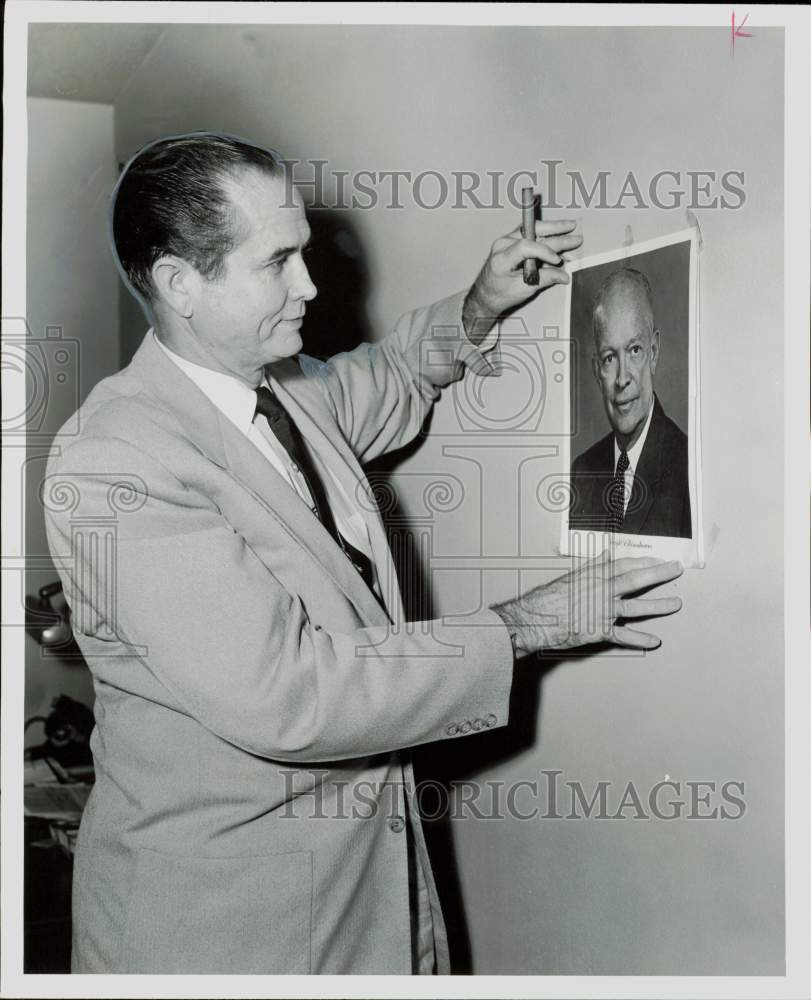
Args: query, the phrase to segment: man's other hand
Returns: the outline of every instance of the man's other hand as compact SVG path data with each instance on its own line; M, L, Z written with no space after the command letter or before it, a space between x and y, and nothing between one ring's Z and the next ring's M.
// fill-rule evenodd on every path
M520 227L508 234L499 238L492 244L491 251L465 301L463 313L463 320L467 336L475 344L480 343L500 317L551 285L569 283L569 276L562 267L564 260L562 254L578 248L583 242L582 236L573 234L576 223L570 219L554 222L536 222L536 241L522 238ZM526 285L523 279L523 261L529 258L535 258L539 264L539 285Z
M508 627L516 656L522 656L542 650L566 649L593 643L605 642L632 648L655 649L661 641L654 635L629 628L624 622L628 619L673 614L682 607L681 599L677 597L650 598L634 596L679 577L683 571L682 564L650 558L611 558L607 551L601 557L587 561L572 572L529 591L515 599L492 607Z

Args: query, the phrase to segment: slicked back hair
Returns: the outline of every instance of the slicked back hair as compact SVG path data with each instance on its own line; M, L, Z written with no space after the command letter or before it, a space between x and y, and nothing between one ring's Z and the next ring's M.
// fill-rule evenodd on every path
M111 216L112 240L121 270L135 290L150 303L155 296L150 270L163 255L174 255L190 263L207 279L221 275L224 256L238 244L233 208L225 185L246 169L257 169L268 175L284 177L284 163L276 153L225 133L197 132L160 139L143 146L127 164L112 195Z

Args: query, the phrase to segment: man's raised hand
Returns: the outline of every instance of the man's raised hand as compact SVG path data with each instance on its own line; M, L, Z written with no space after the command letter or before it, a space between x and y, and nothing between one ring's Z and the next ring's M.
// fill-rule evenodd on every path
M568 283L569 277L562 267L564 253L578 248L583 242L582 236L573 234L576 223L570 219L554 222L535 222L536 241L524 239L519 228L495 240L488 256L465 301L463 319L468 337L476 343L481 341L500 317L551 285ZM524 259L535 258L539 264L539 284L532 286L524 283L522 270Z

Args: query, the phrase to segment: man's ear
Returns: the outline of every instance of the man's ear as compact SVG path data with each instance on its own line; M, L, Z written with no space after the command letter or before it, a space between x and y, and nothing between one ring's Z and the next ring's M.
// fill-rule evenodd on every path
M187 319L193 314L192 292L194 281L193 269L189 263L173 255L166 255L159 258L153 265L151 271L152 282L158 297L162 302L180 316Z
M660 333L657 327L652 331L651 340L650 354L651 360L650 365L651 371L651 375L655 373L660 351Z

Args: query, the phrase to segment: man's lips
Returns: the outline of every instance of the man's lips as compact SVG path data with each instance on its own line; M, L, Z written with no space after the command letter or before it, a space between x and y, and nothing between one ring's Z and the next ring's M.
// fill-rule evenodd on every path
M620 401L614 400L614 407L622 412L626 411L637 401L638 397L633 398L628 400Z

